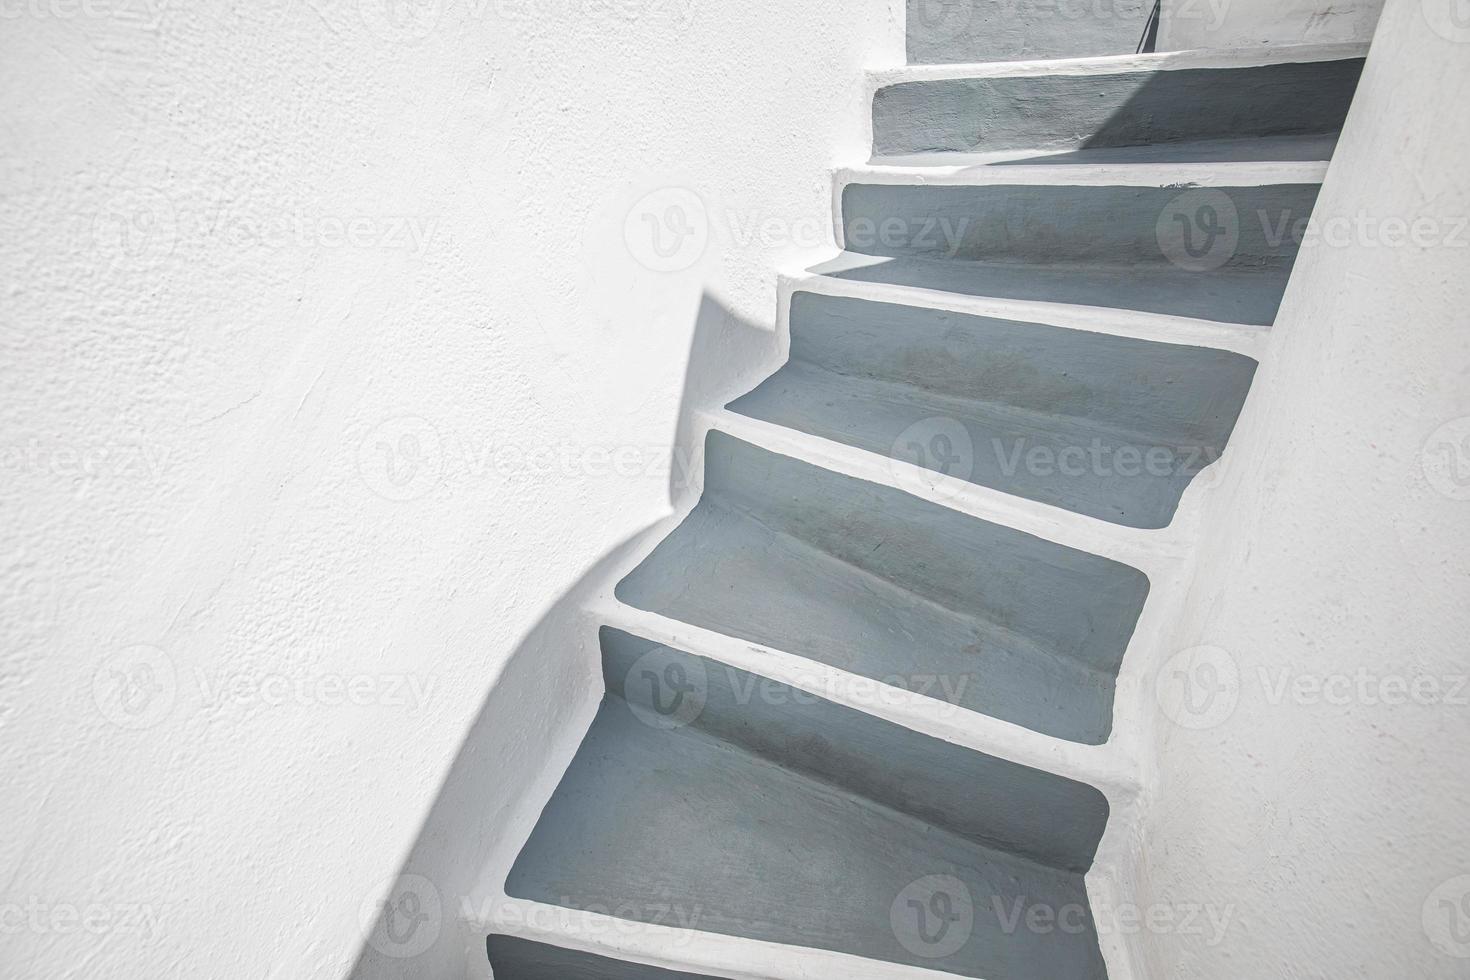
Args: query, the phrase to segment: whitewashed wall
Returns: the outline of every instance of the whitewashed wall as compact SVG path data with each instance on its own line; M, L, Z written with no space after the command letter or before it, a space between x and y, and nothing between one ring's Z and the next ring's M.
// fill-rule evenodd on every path
M694 0L471 0L164 3L153 0L24 0L0 10L0 251L3 411L0 415L0 775L1 974L34 977L333 977L347 971L363 939L359 921L398 871L489 688L521 639L594 560L669 510L668 457L682 405L763 352L775 313L775 268L829 238L831 165L861 157L863 67L902 54L902 3L715 4ZM486 761L485 812L517 793L580 698L596 696L554 624L543 633L512 712L492 717L510 756ZM703 362L686 378L696 318L706 295Z
M1206 48L1248 47L1265 44L1326 43L1364 41L1371 37L1384 0L1164 0L1158 42L1159 50L1183 50Z
M1226 458L1186 618L1158 675L1160 764L1151 824L1144 838L1144 905L1207 907L1231 925L1220 935L1202 914L1194 929L1143 935L1153 977L1230 980L1246 977L1455 978L1470 970L1470 792L1464 777L1470 741L1470 343L1470 189L1463 162L1470 149L1470 115L1436 110L1470 100L1470 26L1453 23L1448 3L1390 0L1255 390Z

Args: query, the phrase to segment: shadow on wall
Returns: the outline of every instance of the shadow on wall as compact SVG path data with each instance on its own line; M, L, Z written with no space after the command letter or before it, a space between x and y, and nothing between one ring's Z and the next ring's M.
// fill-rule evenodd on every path
M559 774L571 757L559 758L556 749L568 746L567 725L588 722L604 691L597 621L586 610L602 593L611 594L612 576L657 525L650 525L615 545L562 594L518 644L491 685L391 890L374 918L370 913L378 896L365 896L364 942L349 976L354 980L458 980L466 975L466 946L460 924L462 900L475 891L493 848L505 846L506 823L515 807L551 767ZM748 322L705 293L696 316L681 397L667 486L669 505L677 511L693 491L690 478L698 475L698 411L725 403L772 369L778 355L773 331ZM487 971L483 937L468 945L481 959L468 965Z

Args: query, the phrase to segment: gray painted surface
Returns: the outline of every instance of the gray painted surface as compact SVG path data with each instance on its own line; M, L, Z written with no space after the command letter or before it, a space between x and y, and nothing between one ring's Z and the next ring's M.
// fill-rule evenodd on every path
M1114 267L1169 262L1161 244L1160 220L1190 188L1178 187L1002 184L939 186L852 183L844 188L841 205L847 248L857 253L893 257L1038 264L1106 264ZM1218 240L1223 248L1235 243L1219 267L1259 267L1292 262L1300 245L1288 230L1311 215L1320 184L1275 184L1247 187L1213 187L1193 193L1208 193L1221 230L1214 236L1196 230L1194 244L1202 248ZM1193 223L1197 208L1189 207L1183 216Z
M1060 870L1086 872L1090 867L1108 815L1105 795L1090 786L956 746L777 682L606 627L600 632L606 690L632 705L677 718L678 691L667 677L683 678L682 687L693 687L700 709L687 723L721 740L782 766L978 843L1021 855Z
M909 688L929 685L929 695L1064 739L1099 745L1109 734L1114 680L1149 587L1146 575L1133 568L973 518L886 487L857 480L712 432L706 444L706 493L694 511L617 589L618 599L634 606Z
M906 32L908 62L914 64L996 61L1131 54L1137 49L1153 0L1055 0L1051 2L1019 3L1014 0L908 0Z
M1167 527L1190 480L1223 452L1255 372L1255 361L1233 353L854 299L797 292L791 306L791 361L774 376L729 406L734 411L935 469L954 477L1131 527ZM954 419L967 429L970 446L957 445L939 430L911 427L934 418Z
M1258 266L1225 266L1206 275L1168 264L1139 264L1132 267L1023 265L999 262L983 263L938 259L886 258L875 261L855 253L845 253L810 270L840 279L916 287L965 295L1068 304L1171 315L1227 323L1268 326L1275 320L1291 272L1286 263Z
M487 952L493 971L494 980L721 980L708 975L672 971L525 940L515 937L492 935L487 939Z
M1080 76L1052 75L905 82L878 90L873 103L875 155L945 151L965 152L1078 147L1110 147L1180 141L1338 132L1344 119L1362 69L1362 58L1321 62L1212 69L1182 69Z
M1106 802L1091 788L962 749L768 681L613 631L604 631L609 692L587 737L512 870L505 888L514 897L755 939L832 950L971 976L1025 980L1105 977L1082 881L1106 819ZM961 883L945 885L951 909L968 902L974 913L967 940L953 951L925 945L905 895L912 883L939 874ZM1081 931L1040 933L1008 921L1015 911L1034 905L1073 909ZM697 701L694 717L668 695L677 689Z

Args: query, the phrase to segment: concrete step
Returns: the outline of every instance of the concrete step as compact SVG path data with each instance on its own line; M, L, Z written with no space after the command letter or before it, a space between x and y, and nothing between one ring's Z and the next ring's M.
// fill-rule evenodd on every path
M682 524L616 587L617 598L628 605L903 687L928 686L931 697L1061 739L1096 745L1108 739L1116 672L1149 590L1147 576L1135 568L974 518L892 488L857 480L713 431L706 439L704 497Z
M846 282L871 284L930 294L941 303L948 297L968 297L1035 310L1045 309L1072 321L1092 310L1102 313L1138 314L1158 320L1183 320L1191 323L1267 327L1273 324L1290 277L1291 266L1284 262L1250 266L1223 266L1205 275L1166 263L1138 264L1078 263L1064 264L960 261L942 258L886 257L846 252L811 269L812 274Z
M784 305L799 291L971 315L1044 324L1135 339L1185 344L1235 352L1258 360L1270 332L1259 325L1223 322L1149 312L1070 303L1041 298L1007 298L842 277L845 272L904 260L843 253L812 268L793 271L779 276L779 291ZM821 274L823 268L834 274Z
M574 909L605 909L635 923L674 919L697 931L825 950L952 975L1030 980L1106 977L1083 882L1108 819L1108 800L1093 788L946 743L777 683L627 634L604 629L601 642L607 695L580 750L509 873L505 893L514 898ZM1068 929L1028 929L1024 915L1035 906L1067 918Z
M1255 361L1233 353L864 300L797 292L790 304L790 361L764 384L729 405L729 410L935 470L951 480L977 484L1129 527L1162 528L1170 524L1184 491L1200 471L1222 455L1254 374Z
M1338 133L1362 71L1364 47L1356 45L1300 45L1257 51L1192 52L983 65L912 66L876 74L872 107L874 156L943 152L978 153L1018 150L1075 150L1208 140Z
M914 64L1054 58L1125 54L1138 50L1154 0L1056 0L1052 2L1021 4L1011 0L908 0L906 30L907 60Z
M970 262L1002 262L1020 265L1067 265L1174 266L1203 276L1224 269L1256 269L1291 266L1301 246L1300 239L1321 187L1319 164L1248 165L1263 182L1222 184L1183 180L1171 183L1165 168L1114 168L1127 174L1074 166L1039 183L1030 168L985 168L936 177L916 177L913 170L846 170L839 175L839 233L845 250L876 256ZM1309 179L1291 184L1274 178L1290 167Z

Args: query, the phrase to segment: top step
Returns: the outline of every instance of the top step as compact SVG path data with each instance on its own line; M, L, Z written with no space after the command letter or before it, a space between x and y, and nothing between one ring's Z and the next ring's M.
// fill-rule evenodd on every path
M1358 45L1305 45L1280 48L1270 52L1194 52L984 65L913 66L877 73L872 106L874 156L884 158L913 154L969 154L1024 150L1054 152L1263 137L1330 135L1341 129L1362 71L1364 48Z
M1154 0L907 0L907 54L910 64L1062 58L1133 53L1138 50L1147 28Z

